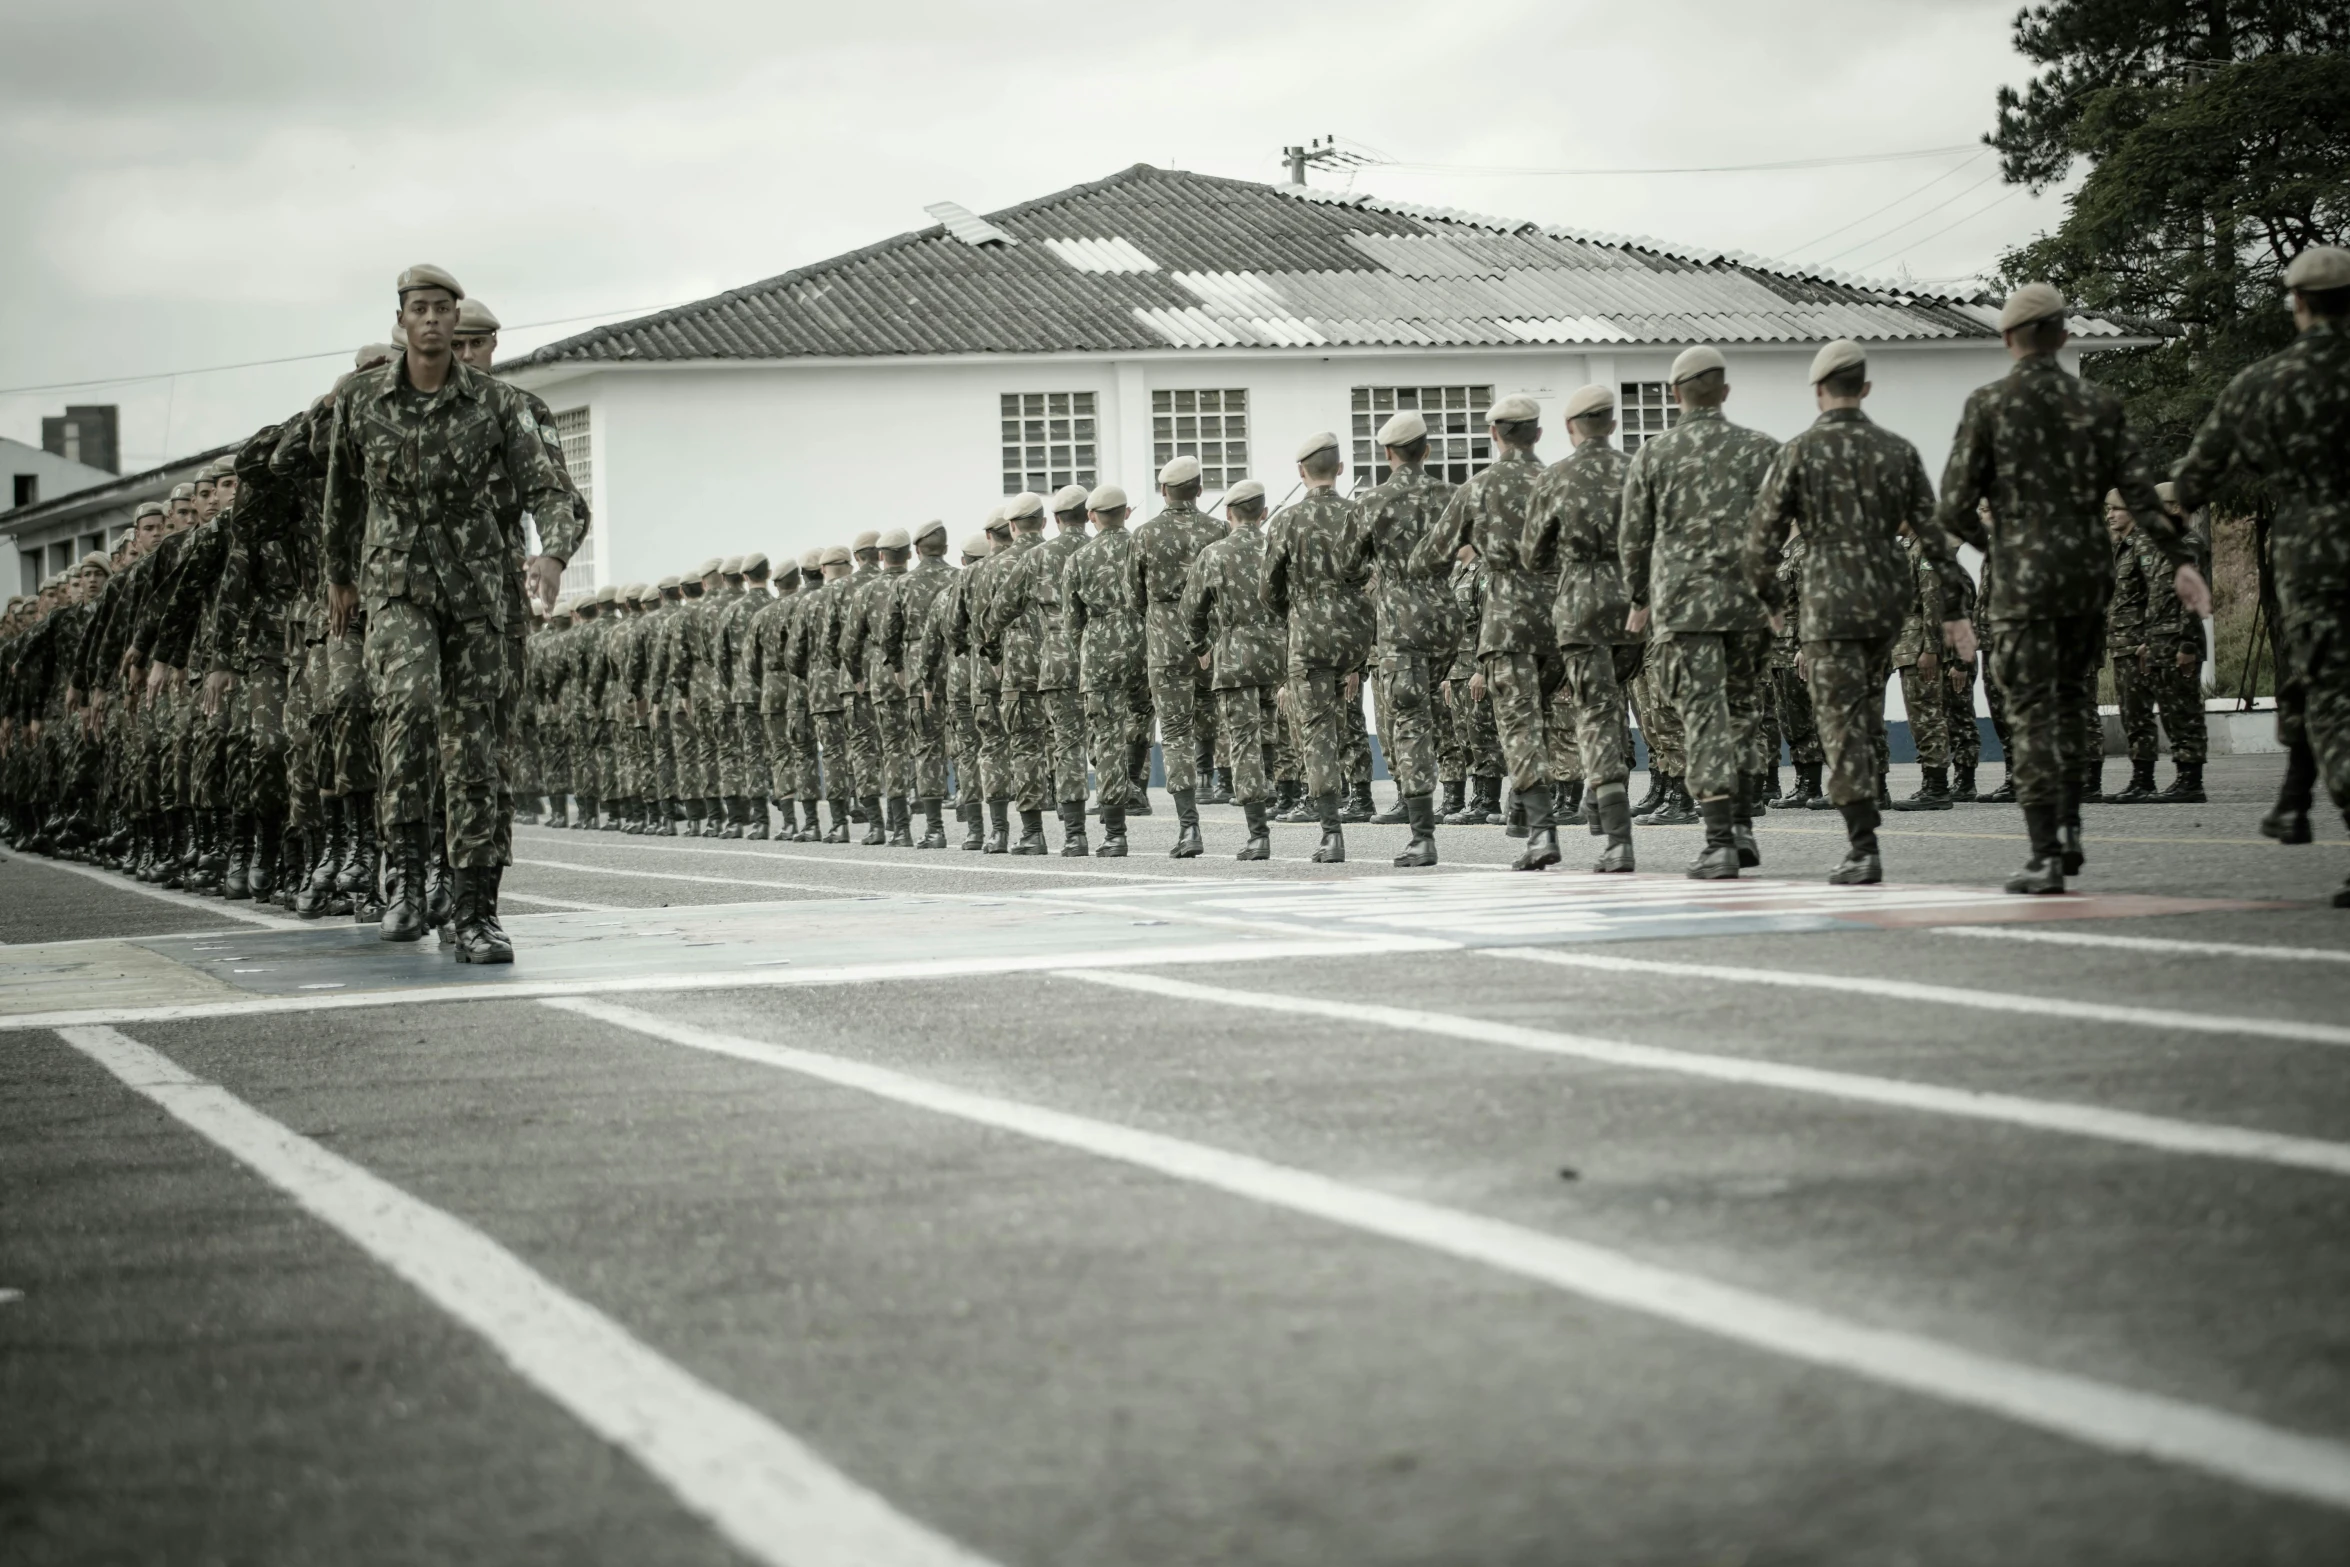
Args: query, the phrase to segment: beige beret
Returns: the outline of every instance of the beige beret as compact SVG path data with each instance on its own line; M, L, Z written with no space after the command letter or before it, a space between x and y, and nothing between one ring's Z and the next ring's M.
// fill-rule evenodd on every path
M769 570L771 562L764 552L754 551L741 556L740 569L744 575L754 575Z
M1523 394L1513 394L1503 398L1492 406L1488 414L1489 423L1538 421L1540 417L1539 405L1535 399Z
M2162 481L2156 484L2155 488L2158 499L2167 506L2176 504L2176 495L2175 484L2170 481Z
M1093 490L1087 498L1088 510L1096 512L1106 512L1128 507L1129 499L1122 487L1114 483L1104 483Z
M1711 371L1726 371L1726 362L1719 351L1710 345L1700 344L1684 350L1674 361L1669 372L1669 383L1676 386L1687 380Z
M171 501L192 500L195 494L195 485L191 482L182 482L174 485L170 493Z
M724 564L721 557L710 557L697 567L692 576L697 579L720 573Z
M1594 383L1578 388L1567 400L1562 417L1569 420L1604 415L1613 417L1616 406L1616 396L1612 387Z
M167 508L162 501L150 500L139 504L134 513L134 521L152 515L160 516L167 512Z
M660 596L660 591L657 584L652 582L639 582L632 585L629 591L634 601L640 605L657 602Z
M404 329L396 321L389 335L388 347L395 353L403 352L406 346Z
M743 566L742 556L725 557L718 565L719 575L726 577L738 576L742 574Z
M2328 291L2350 287L2350 250L2330 245L2316 245L2303 250L2287 267L2283 280L2288 288L2306 291Z
M1866 353L1858 344L1849 339L1839 339L1827 343L1817 353L1811 363L1808 374L1809 382L1815 386L1829 376L1846 369L1866 366Z
M354 355L354 369L364 370L387 362L398 350L388 343L375 343L362 346Z
M822 563L823 548L817 547L803 552L798 561L803 572L812 572L818 570Z
M1418 411L1406 410L1397 413L1388 419L1377 432L1378 443L1385 447L1402 446L1426 437L1427 427L1424 417Z
M396 283L396 294L404 296L407 292L429 288L438 288L447 291L455 300L462 301L465 297L462 287L453 276L443 268L430 264L420 263L402 271Z
M607 584L598 589L596 597L598 603L607 605L615 603L619 600L621 590L619 584Z
M975 559L984 558L992 552L993 544L987 534L983 532L968 537L962 544L961 554Z
M489 336L499 332L501 323L487 305L477 299L461 297L455 336Z
M111 574L112 564L108 556L102 553L93 552L83 556L79 563L81 569L95 569L103 573Z
M2003 332L2064 314L2066 308L2064 298L2052 285L2045 282L2032 282L2019 287L2008 296L1999 317L1999 328Z
M1157 482L1163 487L1189 483L1202 478L1202 468L1196 456L1180 455L1173 458L1160 469Z
M1043 516L1045 503L1043 497L1033 492L1024 491L1008 499L1003 509L1005 520L1016 520Z
M910 536L906 529L898 528L881 531L876 542L879 549L892 551L909 549L911 545Z
M658 591L664 595L680 590L681 578L675 575L669 575L660 579L656 585Z
M833 565L848 564L852 562L852 552L848 547L836 544L825 548L820 552L819 563L820 567L828 567Z
M2109 509L2119 510L2126 509L2126 503L2119 489L2109 489L2105 496L2104 505Z
M1088 491L1084 485L1071 484L1056 491L1049 502L1049 509L1056 515L1086 511L1088 504Z
M933 536L944 538L947 532L946 524L942 520L932 519L921 524L912 531L912 540L917 546L925 539Z
M1253 479L1243 479L1226 490L1222 498L1222 503L1227 509L1236 504L1264 500L1266 493L1264 485Z
M855 535L851 547L853 551L860 552L877 547L880 536L878 530L864 530Z
M1310 436L1297 448L1295 460L1302 463L1323 450L1332 449L1339 447L1339 440L1335 432L1323 431Z

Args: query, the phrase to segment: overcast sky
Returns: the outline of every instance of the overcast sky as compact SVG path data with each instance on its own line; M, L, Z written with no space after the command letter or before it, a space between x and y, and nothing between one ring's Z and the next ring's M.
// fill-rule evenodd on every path
M1982 150L1852 166L1722 174L1565 176L1507 170L1748 164L1961 146L1991 126L1995 87L2027 74L2007 43L2016 0L1617 0L1492 0L1473 6L1357 0L1303 7L1205 0L1165 7L922 0L817 7L766 0L414 0L389 8L312 0L79 0L10 8L0 35L0 390L326 353L299 363L0 395L0 434L38 442L38 419L72 401L122 404L126 469L232 439L301 405L389 325L392 277L416 259L445 265L508 322L507 353L642 310L680 303L928 224L924 204L950 198L983 213L1143 162L1276 181L1282 145L1330 134L1404 164L1355 171L1355 187L1405 199L1927 280L1969 277L2060 216L2058 201L2000 185Z

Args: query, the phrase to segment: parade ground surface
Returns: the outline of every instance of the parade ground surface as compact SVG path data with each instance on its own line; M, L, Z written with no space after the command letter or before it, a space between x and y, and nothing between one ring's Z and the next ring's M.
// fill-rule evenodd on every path
M0 1557L23 1567L95 1562L608 1564L1524 1564L2326 1564L2350 1562L2350 913L2327 906L2350 861L2336 814L2300 849L2258 836L2278 758L2211 763L2209 806L2088 807L2089 868L2063 899L2002 895L2026 848L2011 806L1891 817L1882 888L1827 888L1843 835L1831 813L1775 812L1758 825L1765 865L1734 885L1683 880L1696 828L1643 831L1639 877L1585 875L1596 842L1569 830L1563 869L1520 877L1501 828L1445 829L1439 869L1395 872L1402 827L1350 827L1348 865L1313 866L1311 826L1276 827L1274 862L1238 866L1239 811L1204 809L1208 857L1175 862L1165 794L1123 862L519 830L504 905L519 961L480 970L356 926L178 895L20 853L0 865Z

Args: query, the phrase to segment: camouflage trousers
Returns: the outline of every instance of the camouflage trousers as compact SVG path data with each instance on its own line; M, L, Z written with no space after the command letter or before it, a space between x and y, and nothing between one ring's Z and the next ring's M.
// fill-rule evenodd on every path
M1197 790L1196 764L1197 720L1200 703L1195 661L1153 666L1149 672L1149 688L1163 762L1166 788L1172 793L1191 793Z
M1057 803L1050 797L1054 781L1050 754L1051 736L1043 698L1037 691L1006 685L1000 694L1000 710L1008 765L1007 794L1017 811L1041 811Z
M2005 695L1990 661L1987 644L1983 651L1983 668L1982 687L1994 735L2000 747L2005 764L2012 769L2014 754L2012 732L2008 717Z
M391 825L428 821L436 774L443 793L447 851L451 865L472 869L501 864L499 806L503 782L498 759L500 707L506 676L503 634L485 621L461 621L407 600L394 600L371 613L364 649L371 695L382 721L380 817Z
M718 737L723 718L723 704L699 695L694 698L692 711L676 714L680 796L691 799L710 799L719 792ZM575 774L580 770L575 759Z
M853 715L846 707L829 711L812 712L811 719L821 763L821 798L842 802L857 797L858 777L851 754Z
M326 698L330 721L330 752L333 762L333 795L377 791L380 781L374 722L374 701L364 628L356 626L326 643Z
M868 694L853 692L845 698L848 721L848 759L853 770L856 796L879 795L885 791L882 743L873 700Z
M257 662L239 684L243 700L243 768L231 787L245 808L273 816L288 810L289 745L286 718L288 683L285 669L274 662Z
M775 801L791 801L799 798L798 756L793 734L790 714L784 710L768 710L758 714L767 759L766 794Z
M1012 792L1012 768L1004 710L1004 699L1009 693L975 678L972 685L971 697L974 727L977 735L978 799L987 802L1008 800Z
M868 794L896 797L910 797L912 792L913 754L913 736L907 699L902 696L885 694L873 700L876 727L880 738L881 760L877 783L867 785Z
M1372 727L1366 716L1364 703L1358 700L1350 704L1348 720L1343 730L1344 746L1342 757L1343 776L1348 787L1359 785L1368 787L1373 778L1374 764L1371 740ZM1351 671L1358 677L1358 691L1369 691L1373 683L1370 668L1364 667Z
M950 669L942 698L945 739L952 767L957 807L976 807L984 802L980 760L980 734L966 665L957 660L958 668Z
M758 716L754 707L746 703L730 701L726 704L720 729L718 793L728 797L763 795L766 773L763 738L753 739L759 735Z
M1923 674L1915 663L1899 667L1899 675L1904 703L1919 764L1923 767L1946 767L1951 756L1939 666L1931 677Z
M617 727L625 757L623 797L649 801L661 798L653 728L647 720L632 714Z
M1683 775L1689 794L1701 802L1735 797L1741 786L1741 774L1762 771L1758 691L1767 664L1770 642L1768 631L1718 633L1676 632L1661 640L1667 696L1679 714L1685 731L1686 764Z
M1432 672L1432 655L1421 651L1397 650L1381 654L1375 663L1373 691L1387 765L1402 796L1418 796L1432 793L1438 782L1438 717L1441 707Z
M1808 683L1790 664L1785 667L1774 667L1770 672L1776 714L1783 739L1793 762L1800 766L1822 764L1824 754Z
M2279 734L2288 741L2295 737L2289 725L2296 724L2317 762L2319 773L2335 805L2350 812L2350 596L2340 595L2310 603L2297 603L2283 623L2286 679L2279 682ZM2285 691L2288 685L2297 697L2296 712L2288 713Z
M1874 800L1885 740L1884 691L1892 638L1857 640L1806 641L1803 646L1808 694L1826 766L1825 789L1838 806Z
M1472 695L1469 676L1455 676L1445 681L1445 706L1448 712L1451 747L1440 762L1441 776L1449 782L1471 777L1499 777L1504 769L1498 729L1495 723L1490 695L1480 699Z
M1650 772L1681 776L1686 770L1685 732L1681 714L1666 692L1666 678L1661 655L1648 658L1628 694L1643 738L1648 748Z
M1048 753L1052 795L1056 801L1084 800L1088 790L1087 763L1088 753L1086 724L1082 694L1072 686L1040 691L1049 730Z
M2101 614L1993 624L1991 629L1990 668L2008 709L2012 740L2008 766L2021 806L2058 806L2067 822L2077 822L2078 789L2086 769L2095 765L2101 739L2092 750L2092 731L2083 718L2084 707L2094 722L2096 671L2103 652L2104 619Z
M1950 760L1954 766L1972 768L1979 764L1981 748L1980 730L1975 711L1976 668L1974 659L1960 661L1949 658L1946 653L1941 676L1944 719L1948 735Z
M1630 770L1631 750L1626 718L1626 688L1642 669L1647 649L1643 644L1601 646L1563 645L1559 651L1562 676L1560 694L1553 713L1563 710L1574 729L1585 782L1592 790L1624 783Z
M1272 798L1269 761L1280 720L1274 687L1229 687L1214 691L1218 732L1232 778L1234 802L1240 804L1264 804Z
M1564 675L1555 651L1547 653L1501 652L1480 654L1480 669L1498 733L1502 753L1513 789L1518 793L1556 781L1563 766L1570 765L1559 742L1558 727L1552 721L1552 705Z
M2117 697L2128 756L2133 763L2153 763L2159 754L2159 738L2167 734L2175 763L2201 764L2207 757L2207 726L2201 690L2200 667L2180 670L2174 653L2151 655L2143 669L2133 651L2116 651L2112 659Z
M909 749L909 797L918 800L944 800L948 791L948 758L945 714L935 698L927 703L919 693L904 699ZM1082 800L1084 790L1081 753L1076 797ZM1065 693L1074 700L1074 693Z
M1084 700L1088 739L1100 808L1125 810L1141 803L1141 792L1131 775L1129 759L1135 728L1132 694L1122 689L1107 688L1085 691Z
M1329 665L1303 665L1292 661L1286 687L1293 710L1300 760L1309 794L1317 798L1341 793L1346 785L1346 755L1350 727L1359 732L1362 722L1359 702L1349 702L1344 689L1346 672Z

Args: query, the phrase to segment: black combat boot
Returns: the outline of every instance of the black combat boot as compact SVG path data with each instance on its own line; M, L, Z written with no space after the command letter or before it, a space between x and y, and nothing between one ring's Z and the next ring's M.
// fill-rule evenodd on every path
M2015 894L2041 894L2062 893L2065 889L2062 834L2058 807L2051 805L2023 806L2032 856L2024 869L2006 881L2005 891Z
M1805 808L1821 794L1821 763L1799 763L1793 767L1794 780L1785 793L1772 803L1781 808Z
M455 932L454 956L457 962L473 964L511 964L514 950L499 921L497 904L502 867L460 868L455 869L455 910L452 922Z
M387 876L389 895L380 915L379 938L390 943L418 941L428 928L428 854L425 823L419 821L395 823L389 832Z
M1134 803L1127 808L1126 814L1133 816L1147 816L1153 814L1149 796L1151 743L1147 738L1129 747L1128 770L1134 785Z
M827 844L842 845L849 843L853 806L847 798L829 801L831 825L823 835L821 841Z
M1062 857L1090 857L1092 851L1087 839L1085 824L1086 817L1084 801L1082 797L1073 801L1063 800L1056 811L1062 824L1064 840L1059 852Z
M325 912L324 905L332 890L342 812L339 799L320 799L318 824L305 839L308 861L302 873L302 884L295 897L294 912L300 918L316 918Z
M1219 800L1216 795L1216 770L1213 763L1213 744L1202 744L1197 747L1195 753L1195 795L1200 803L1228 803L1228 800Z
M1453 824L1455 818L1464 807L1464 793L1465 779L1451 779L1442 781L1441 797L1435 807L1439 820L1446 824Z
M1775 764L1755 777L1755 786L1750 797L1752 812L1757 815L1767 814L1770 807L1782 793L1779 778L1780 768Z
M1044 856L1049 852L1043 828L1041 810L1021 809L1020 814L1021 834L1017 842L1011 846L1010 853L1019 856Z
M222 885L224 899L232 901L245 901L256 897L251 882L255 858L255 819L251 814L237 813L232 816L231 845ZM266 883L266 871L262 879Z
M1179 828L1177 840L1169 852L1169 857L1186 859L1197 857L1205 851L1200 831L1196 796L1190 792L1170 792L1177 813Z
M860 846L872 847L886 845L888 838L883 811L882 796L867 796L863 803L863 818L868 825L866 832L859 841Z
M1270 859L1270 838L1267 805L1262 802L1250 802L1242 805L1248 835L1244 845L1234 858L1244 861L1262 861Z
M221 814L210 810L197 810L192 813L192 840L194 848L189 867L184 876L184 890L198 895L217 896L221 893L221 874L226 864L225 835L220 826Z
M1976 797L1977 803L2007 804L2016 802L2015 782L2012 767L2007 767L2001 784L1994 789L1980 793Z
M1393 863L1397 868L1417 868L1433 866L1439 862L1435 834L1436 821L1434 795L1418 794L1398 798L1410 827L1410 837L1404 850L1394 858Z
M2080 803L2108 803L2108 798L2103 790L2104 763L2101 757L2086 764L2075 799Z
M850 796L849 801L849 820L852 824L863 825L870 820L863 797Z
M1561 856L1553 815L1554 795L1550 785L1535 785L1519 793L1518 802L1525 812L1526 828L1526 847L1510 865L1513 870L1540 871L1560 862Z
M2313 750L2305 740L2289 746L2287 766L2276 804L2260 819L2259 830L2263 835L2286 845L2304 845L2313 841L2310 814L2313 806L2316 768Z
M1007 854L1010 848L1010 803L1008 799L999 799L986 802L989 829L983 851L988 854Z
M1759 775L1739 773L1732 799L1733 840L1741 870L1755 868L1762 862L1753 828L1752 805L1763 789L1763 781Z
M376 795L372 792L354 792L343 796L346 819L346 831L343 857L336 871L335 890L347 896L355 896L365 890L371 893L375 883L378 857Z
M1923 766L1921 770L1921 787L1911 796L1893 804L1892 809L1907 812L1948 810L1954 808L1950 793L1946 768L1938 766Z
M2174 766L2174 778L2171 786L2155 796L2149 803L2175 803L2198 804L2207 802L2202 780L2203 764L2199 762L2176 762Z
M1594 873L1629 873L1636 869L1632 830L1631 801L1624 784L1601 785L1592 801L1596 825L1605 833L1608 843L1593 867Z
M925 821L925 832L914 847L927 850L944 850L949 844L942 817L942 799L936 796L925 796L920 801ZM1083 801L1078 802L1079 821L1083 820Z
M1369 780L1364 779L1346 789L1341 807L1341 821L1350 824L1371 822L1376 810Z
M1687 825L1700 820L1700 812L1687 791L1685 779L1679 775L1672 775L1668 778L1666 800L1656 811L1643 820L1643 824L1653 826Z
M884 810L888 825L887 846L902 848L914 847L908 803L904 796L893 795L886 798Z
M1505 836L1516 839L1525 839L1529 832L1525 794L1513 788L1510 803L1504 815Z
M1650 770L1650 783L1647 793L1629 806L1633 820L1637 822L1661 806L1669 793L1669 775L1658 767L1652 759Z
M2130 780L2120 791L2108 797L2106 803L2124 805L2150 802L2157 798L2158 793L2155 774L2155 762L2151 759L2140 761L2132 759Z
M1554 827L1583 821L1586 790L1584 780L1578 779L1562 783L1554 783L1552 787L1551 821Z
M1104 841L1094 851L1095 857L1110 858L1127 857L1129 849L1124 808L1104 805L1099 811Z
M1397 793L1393 804L1385 810L1377 812L1369 818L1370 824L1381 825L1405 824L1411 821L1409 805L1399 780L1397 787Z
M960 848L967 852L979 852L984 848L985 828L983 807L976 801L962 803L958 807L958 820L964 824L965 835Z
M1882 819L1873 801L1859 801L1841 808L1848 836L1848 848L1845 858L1828 876L1829 885L1875 885L1882 881L1882 867L1876 830Z
M1977 796L1976 765L1971 763L1953 763L1950 793L1954 803L1972 803Z
M745 798L747 818L744 828L744 838L749 841L768 841L771 836L771 807L777 803L767 796L755 795Z
M1203 803L1226 805L1235 804L1232 768L1227 767L1213 768L1211 790L1202 796Z
M429 848L425 871L425 915L427 926L446 931L453 917L453 878L447 855L444 823L437 821L430 825L428 832Z
M1740 858L1735 837L1734 805L1732 799L1725 798L1700 802L1697 811L1705 826L1704 845L1685 873L1689 879L1708 880L1738 879L1740 870Z
M1279 791L1272 820L1283 822L1303 822L1315 820L1317 811L1316 803L1306 795L1306 785L1300 780L1282 780L1279 785Z
M1315 805L1322 832L1321 842L1311 858L1314 863L1344 863L1346 856L1341 820L1343 793L1333 792L1317 798Z

